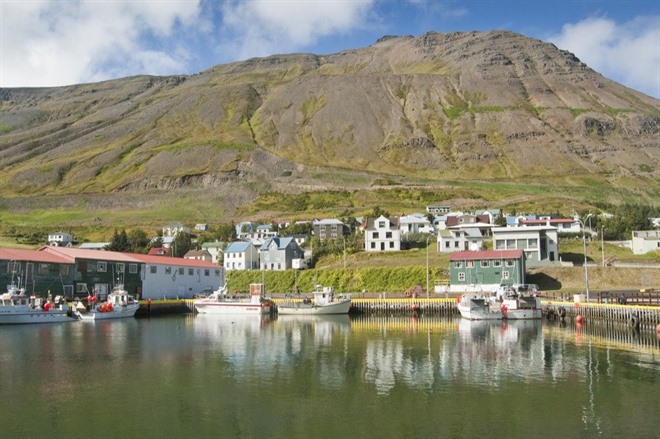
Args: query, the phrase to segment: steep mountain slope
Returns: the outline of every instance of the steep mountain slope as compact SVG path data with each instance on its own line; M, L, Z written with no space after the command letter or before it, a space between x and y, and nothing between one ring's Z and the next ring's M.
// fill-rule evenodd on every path
M306 54L282 55L217 66L193 76L139 77L59 88L0 89L0 183L1 196L118 192L184 188L245 190L244 203L264 191L295 191L319 188L365 188L379 175L421 178L428 182L461 179L555 182L597 180L606 184L660 189L660 101L609 80L585 66L574 56L551 45L507 31L431 34L416 37L385 37L369 47L326 56Z

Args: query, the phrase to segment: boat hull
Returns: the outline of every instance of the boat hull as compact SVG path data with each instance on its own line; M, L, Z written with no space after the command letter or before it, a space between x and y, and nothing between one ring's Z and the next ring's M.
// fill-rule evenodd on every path
M135 314L139 308L139 304L135 304L131 305L127 305L119 307L115 307L112 311L102 312L97 310L93 310L85 312L77 312L78 318L83 321L90 321L105 320L134 317Z
M68 315L67 311L63 311L59 310L55 311L46 311L32 310L34 311L18 312L6 312L0 311L0 325L9 324L28 324L51 323L59 323L75 321L76 319Z
M209 303L199 302L195 302L194 306L198 313L203 314L234 314L257 315L269 314L271 310L271 306L269 305L248 303L232 302L213 302Z
M348 314L350 309L351 303L350 299L339 302L335 302L324 305L319 305L299 303L291 304L278 305L278 315L320 315L343 314Z

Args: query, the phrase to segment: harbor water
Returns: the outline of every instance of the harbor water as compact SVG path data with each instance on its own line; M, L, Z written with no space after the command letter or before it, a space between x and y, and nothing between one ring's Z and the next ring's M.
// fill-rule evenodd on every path
M472 322L455 317L413 317L283 316L279 317L190 315L0 327L0 423L3 438L221 437L226 438L465 438L658 437L660 397L660 345L655 334L625 328L599 328L594 324L581 326L549 321Z

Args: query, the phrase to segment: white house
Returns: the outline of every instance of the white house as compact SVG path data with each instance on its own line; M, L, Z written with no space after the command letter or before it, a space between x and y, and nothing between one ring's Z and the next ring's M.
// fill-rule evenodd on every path
M223 264L226 270L251 270L259 267L260 258L258 249L255 246L251 241L238 241L230 243L225 249L224 254L224 262Z
M48 245L53 246L68 247L72 246L73 239L71 234L60 231L58 232L52 233L48 235Z
M201 245L202 249L208 251L211 256L211 263L219 263L222 261L222 257L225 245L225 242L216 241L211 242L206 242Z
M528 226L526 227L497 227L492 229L493 237L493 250L511 250L518 249L523 250L528 266L541 262L552 262L558 260L558 239L557 228L550 226Z
M428 205L426 208L427 213L434 214L445 214L450 212L451 210L450 206L445 205L441 205L437 204L439 205Z
M434 233L435 231L433 225L429 220L426 215L419 213L414 213L410 215L406 215L399 217L399 228L402 235L409 233Z
M632 231L632 249L634 254L643 254L654 251L660 250L660 230L646 230L642 231Z
M401 235L397 218L390 219L382 215L375 219L369 217L364 231L365 247L365 251L370 252L395 251L400 251L401 247Z
M442 230L438 232L438 247L440 252L445 253L450 253L458 251L472 250L473 251L481 250L483 247L483 237L477 229L471 228L451 228L453 229Z
M518 221L518 225L523 227L532 226L552 226L557 228L558 233L568 233L581 234L581 224L577 219L563 218L547 218L529 219L521 217Z
M162 228L162 233L163 239L166 237L174 237L180 232L188 232L189 234L189 229L180 223L176 222L167 225Z

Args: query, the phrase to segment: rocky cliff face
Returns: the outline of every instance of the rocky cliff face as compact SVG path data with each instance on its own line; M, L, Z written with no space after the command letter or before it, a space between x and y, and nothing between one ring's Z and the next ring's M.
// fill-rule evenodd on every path
M0 166L2 170L0 195L128 191L181 188L221 188L228 183L249 185L253 191L359 187L373 175L412 176L430 181L454 179L509 180L527 179L531 181L592 176L615 183L624 177L628 185L658 184L660 173L660 102L600 76L571 54L546 43L509 32L495 31L445 34L431 33L418 37L385 37L369 47L325 56L306 54L273 56L218 66L193 76L139 77L59 88L0 90Z

